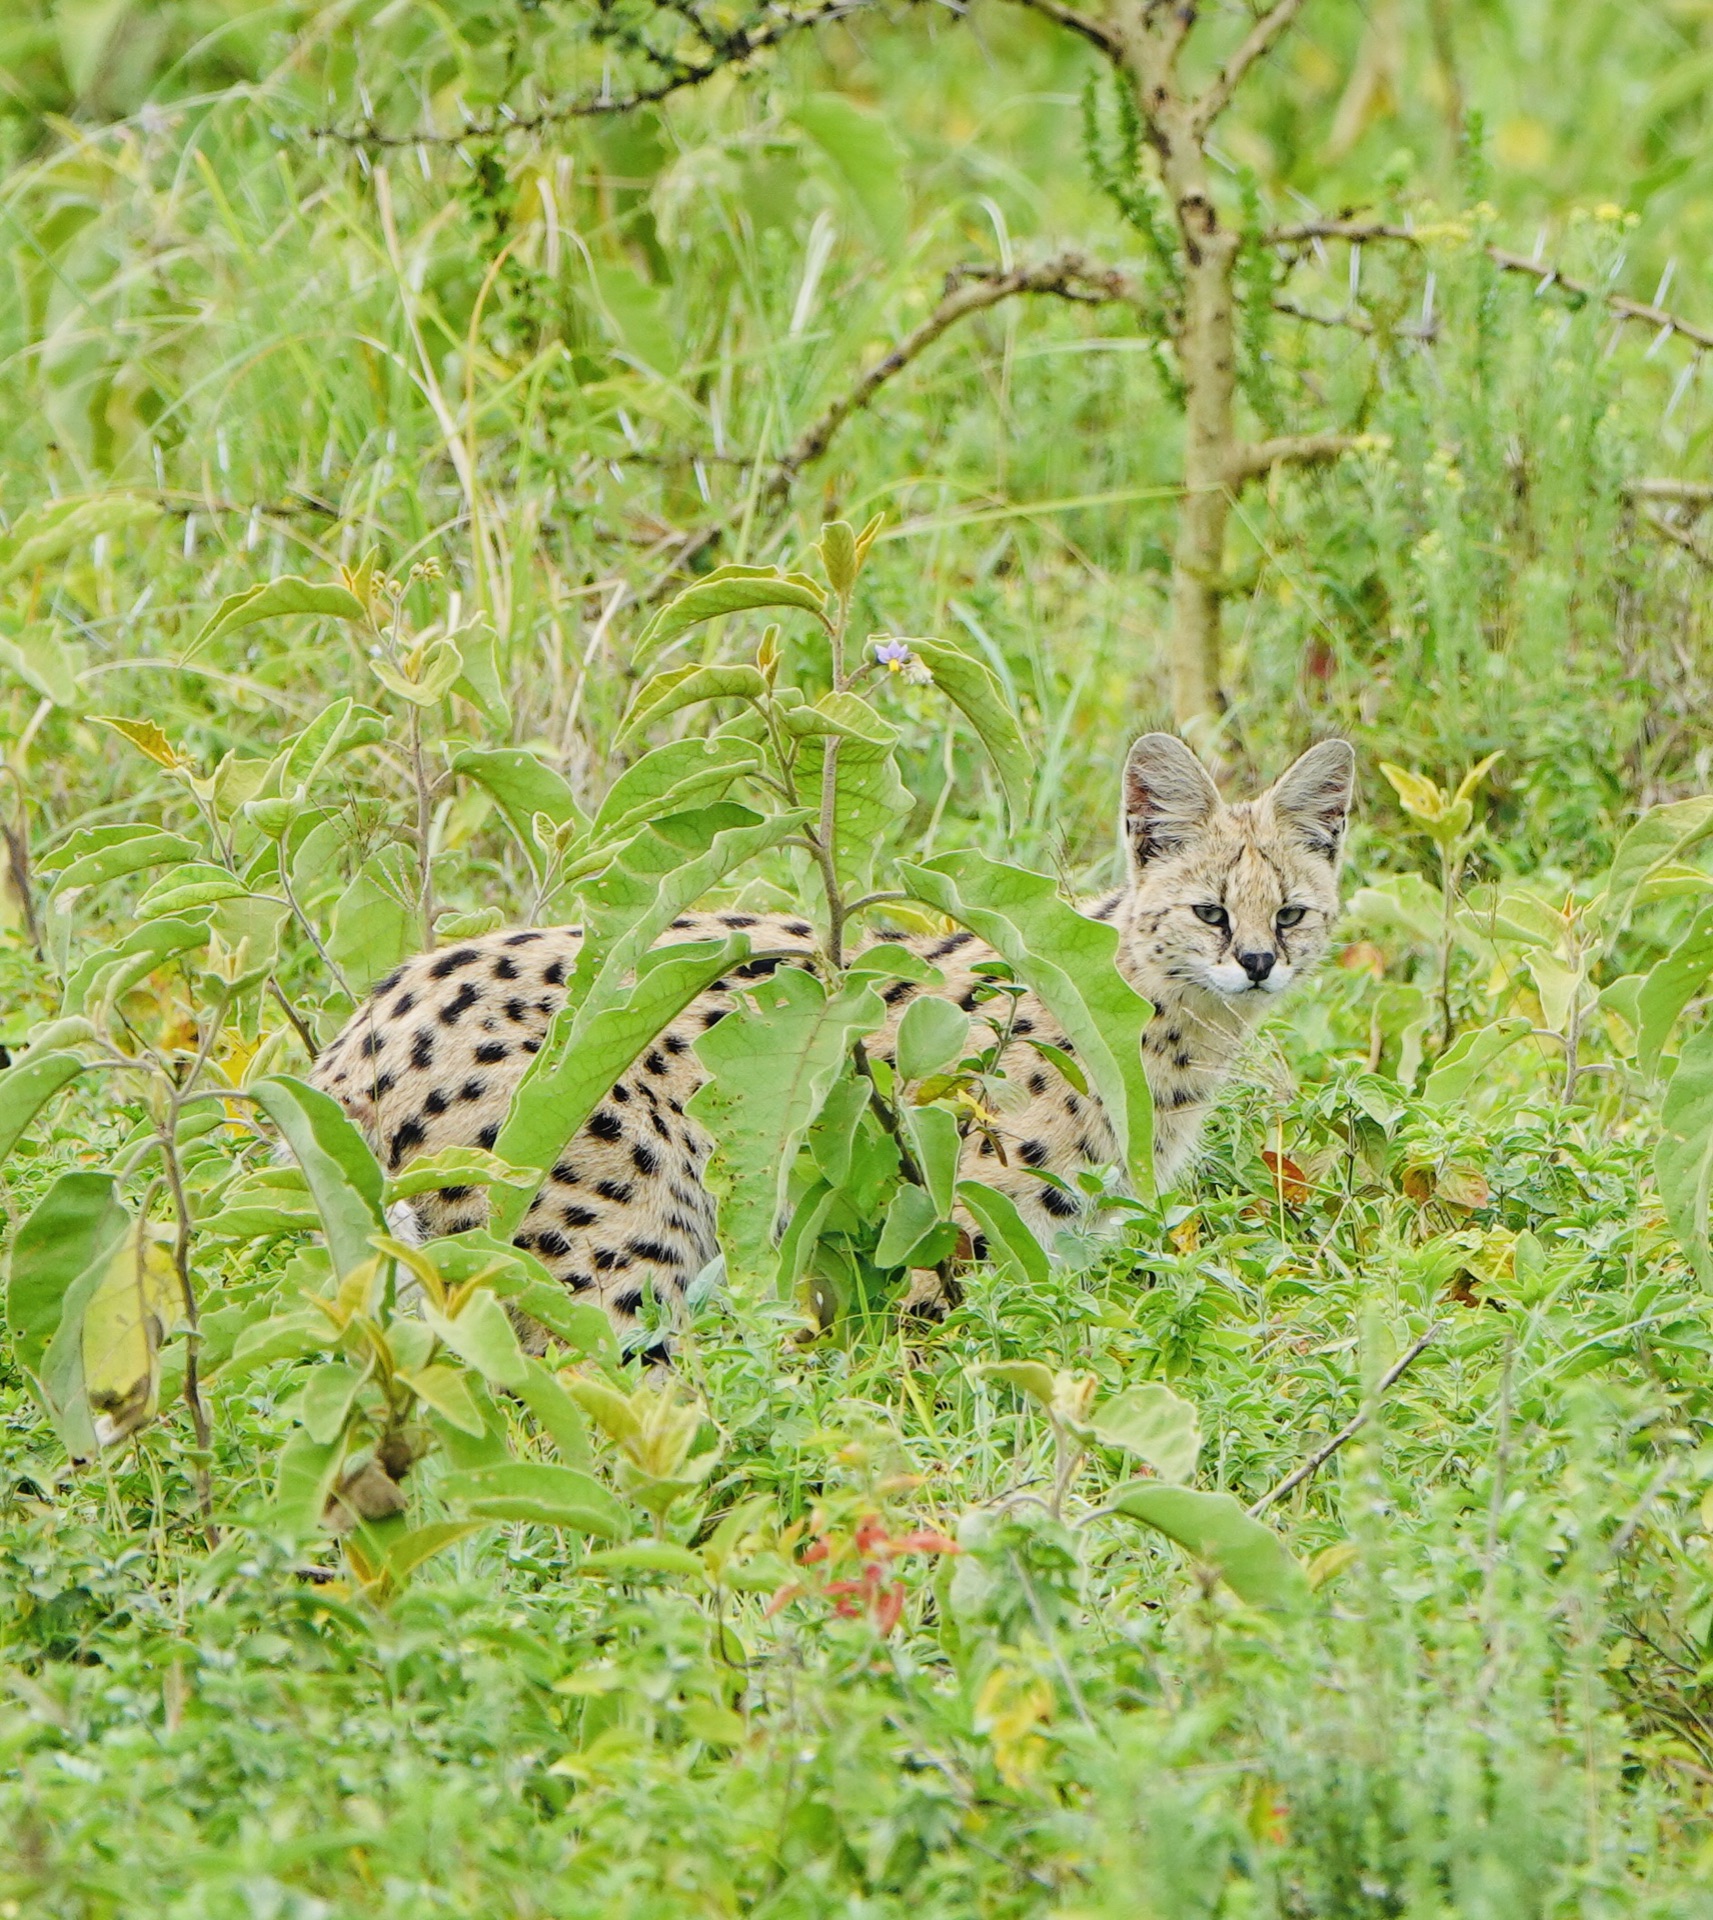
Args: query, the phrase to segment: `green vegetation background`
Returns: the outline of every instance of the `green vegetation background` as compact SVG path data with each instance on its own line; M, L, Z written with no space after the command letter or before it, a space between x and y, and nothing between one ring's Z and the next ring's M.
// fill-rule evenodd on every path
M1348 211L1437 229L1426 249L1310 252L1285 282L1254 272L1245 402L1271 431L1341 426L1366 438L1343 464L1248 495L1229 558L1233 776L1264 774L1322 730L1348 730L1363 756L1352 958L1295 1003L1217 1129L1201 1185L1041 1290L991 1280L931 1336L882 1331L798 1353L768 1312L707 1319L686 1364L724 1438L720 1486L814 1528L939 1526L1052 1475L1045 1426L971 1362L1028 1358L1124 1384L1166 1378L1201 1407L1203 1484L1255 1499L1344 1423L1415 1337L1448 1322L1360 1439L1272 1515L1320 1583L1313 1620L1285 1626L1245 1609L1088 1497L1074 1531L1021 1504L948 1577L908 1561L903 1623L744 1598L729 1621L669 1577L582 1578L575 1545L524 1524L450 1550L385 1612L303 1570L261 1527L292 1384L284 1369L218 1401L213 1474L234 1547L211 1561L197 1527L184 1434L155 1428L108 1467L73 1471L14 1370L0 1372L0 1915L853 1914L1700 1915L1713 1912L1713 1512L1708 1301L1663 1226L1650 1166L1659 1102L1618 1011L1593 1023L1580 1088L1545 1041L1436 1100L1418 1074L1438 936L1407 876L1435 872L1375 762L1449 778L1494 751L1474 879L1584 899L1637 810L1708 787L1707 545L1696 507L1634 483L1706 476L1707 376L1694 344L1492 266L1482 241L1711 322L1713 7L1583 0L1315 0L1220 130L1230 192L1268 225ZM1137 318L1045 300L996 307L915 361L778 500L767 465L935 304L948 270L1073 248L1134 267L1139 246L1089 178L1080 137L1087 50L1009 5L873 7L654 110L468 142L371 147L312 131L450 129L626 81L584 8L22 0L0 23L0 507L9 522L52 496L125 489L153 512L9 586L0 617L0 800L40 860L80 825L171 809L177 793L89 715L154 719L197 762L270 751L337 692L372 693L366 660L324 622L255 630L175 664L220 597L283 570L322 577L376 545L395 574L426 558L495 615L513 739L549 754L590 802L606 789L647 605L701 558L797 562L825 517L889 516L862 590L869 627L957 638L1002 675L1040 756L1031 815L1008 837L991 774L930 701L902 690L912 856L972 843L1095 888L1111 879L1114 768L1129 737L1164 718L1160 641L1178 445L1169 367ZM83 904L37 959L16 881L0 894L0 1039L13 1044L55 1007L54 943L125 926L122 898ZM461 791L437 824L441 895L456 909L523 908L528 889L479 792ZM85 1101L7 1165L13 1223L59 1169L106 1162L136 1116ZM1541 976L1468 940L1454 955L1457 1026L1543 1013ZM405 818L400 770L376 755L346 775L361 833L326 877L325 907ZM1645 916L1600 951L1594 985L1647 969L1672 936ZM293 993L332 1018L333 985L305 951ZM216 1255L210 1293L256 1276Z

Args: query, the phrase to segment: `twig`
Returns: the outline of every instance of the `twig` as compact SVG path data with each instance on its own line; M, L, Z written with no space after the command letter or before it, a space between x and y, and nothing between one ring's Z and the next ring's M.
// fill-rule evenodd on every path
M1304 4L1304 0L1275 0L1275 4L1259 19L1210 84L1193 104L1191 125L1196 138L1203 136L1229 104L1236 89L1250 69L1267 54L1292 23Z
M1235 450L1230 477L1234 485L1265 474L1281 464L1316 465L1335 461L1357 445L1355 436L1336 431L1279 436L1240 446Z
M1135 299L1135 285L1118 270L1095 266L1078 253L1068 252L1038 264L1001 272L964 268L947 277L952 284L936 308L892 350L866 372L803 433L779 462L767 491L776 497L786 492L800 469L820 456L845 422L872 399L877 390L936 342L955 322L1020 294L1047 294L1092 304Z
M1103 22L1081 13L1059 0L1017 0L1018 4L1038 13L1087 40L1110 59L1117 61L1122 58L1123 48L1118 35Z
M1652 530L1681 548L1693 557L1705 569L1713 573L1713 555L1687 531L1674 525L1662 515L1643 509L1639 517Z
M1367 1423L1373 1411L1373 1403L1397 1381L1436 1337L1451 1322L1442 1320L1432 1324L1382 1377L1376 1386L1369 1405L1360 1410L1349 1422L1282 1481L1250 1506L1247 1513L1256 1519L1272 1505L1310 1478Z
M1670 478L1639 478L1625 483L1620 490L1627 498L1663 501L1669 503L1703 505L1713 503L1713 483Z
M1577 302L1600 301L1623 320L1633 321L1683 338L1701 350L1713 349L1713 331L1691 323L1665 309L1568 276L1550 261L1522 256L1488 243L1482 251L1500 269L1533 277L1544 289L1555 286ZM1309 221L1264 233L1261 244L1281 249L1323 239L1343 240L1354 245L1393 241L1416 247L1437 236L1438 228L1421 231L1387 222Z
M537 133L581 119L620 115L662 102L676 94L703 85L721 73L742 67L799 31L834 23L871 5L873 0L833 0L800 13L788 13L761 28L740 27L716 40L713 56L700 62L674 62L658 82L617 96L604 91L520 115L509 114L483 123L470 123L452 132L425 130L394 134L383 133L369 120L347 129L329 125L307 128L308 136L366 150L447 147Z

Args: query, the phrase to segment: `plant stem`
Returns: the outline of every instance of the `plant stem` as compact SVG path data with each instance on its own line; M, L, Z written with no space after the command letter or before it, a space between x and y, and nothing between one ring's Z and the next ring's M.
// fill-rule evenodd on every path
M1451 999L1451 967L1457 887L1463 859L1462 849L1445 842L1439 847L1442 873L1442 923L1440 940L1438 993L1441 1015L1441 1050L1448 1048L1452 1042L1454 1027Z
M420 708L411 703L409 743L412 774L416 795L416 820L415 835L419 864L420 886L419 906L424 948L433 944L435 908L430 847L432 823L433 784L428 777L423 752Z

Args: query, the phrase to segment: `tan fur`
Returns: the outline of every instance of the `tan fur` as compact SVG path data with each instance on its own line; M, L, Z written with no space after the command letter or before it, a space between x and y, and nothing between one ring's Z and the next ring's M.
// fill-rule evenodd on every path
M1156 1106L1156 1161L1163 1186L1187 1168L1206 1115L1259 1013L1320 958L1337 905L1337 872L1354 762L1344 742L1323 742L1256 801L1226 807L1193 754L1170 735L1137 741L1124 770L1124 814L1132 867L1126 888L1082 909L1118 928L1120 968L1157 1009L1144 1035L1145 1066ZM517 1082L546 1031L581 943L576 928L497 933L412 959L381 983L318 1061L313 1076L363 1128L390 1170L445 1146L492 1145ZM764 956L739 969L696 1002L614 1088L553 1169L516 1237L567 1287L601 1302L621 1326L632 1323L646 1289L673 1300L715 1253L712 1205L699 1180L710 1144L683 1108L703 1078L693 1045L733 1004L734 993L781 962ZM1071 1050L1056 1020L1032 994L1021 999L994 1093L998 1141L971 1135L962 1171L1007 1192L1045 1243L1080 1214L1079 1199L1040 1178L1112 1163L1117 1149L1098 1099L1080 1095L1026 1043L1029 1036ZM746 928L757 953L813 952L814 931L805 919L717 911L680 917L666 939L684 943ZM992 1044L972 995L992 951L968 932L903 939L945 974L940 992L977 1014L972 1045ZM440 1235L480 1225L486 1209L479 1191L451 1188L413 1203L425 1230ZM902 984L889 990L889 1020L869 1051L890 1059L900 1018L917 989ZM1225 914L1223 928L1196 917L1196 907ZM1300 907L1300 922L1281 929L1277 917Z

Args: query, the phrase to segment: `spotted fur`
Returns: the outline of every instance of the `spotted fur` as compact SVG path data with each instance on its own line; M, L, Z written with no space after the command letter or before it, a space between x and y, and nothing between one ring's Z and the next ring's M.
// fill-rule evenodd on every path
M1118 929L1120 968L1156 1009L1144 1035L1144 1062L1156 1106L1155 1153L1162 1184L1172 1184L1190 1163L1203 1122L1260 1011L1320 958L1338 902L1337 871L1355 764L1349 746L1333 740L1312 749L1258 800L1227 807L1198 761L1175 737L1155 733L1136 742L1123 775L1128 884L1082 910ZM735 993L790 955L814 951L814 928L796 916L711 911L678 918L665 941L690 942L745 929L759 957L707 991L632 1066L562 1154L515 1237L572 1291L601 1303L621 1326L632 1324L646 1292L672 1301L715 1254L713 1206L700 1181L711 1143L684 1110L703 1077L695 1042L731 1010ZM576 927L498 932L416 957L382 981L318 1061L313 1076L362 1127L390 1171L446 1146L493 1146L517 1081L540 1046L581 944ZM995 1098L997 1126L967 1140L963 1171L1006 1192L1046 1242L1082 1212L1075 1173L1118 1157L1099 1098L1079 1093L1029 1041L1073 1053L1072 1043L1043 1004L1031 994L1018 1001ZM993 951L966 930L930 936L896 936L943 972L941 992L975 1014L977 1046L993 1039L975 995ZM453 1185L413 1203L424 1231L443 1235L482 1225L486 1210L481 1192ZM890 1058L899 1021L918 989L902 982L887 991L888 1021L869 1049Z

